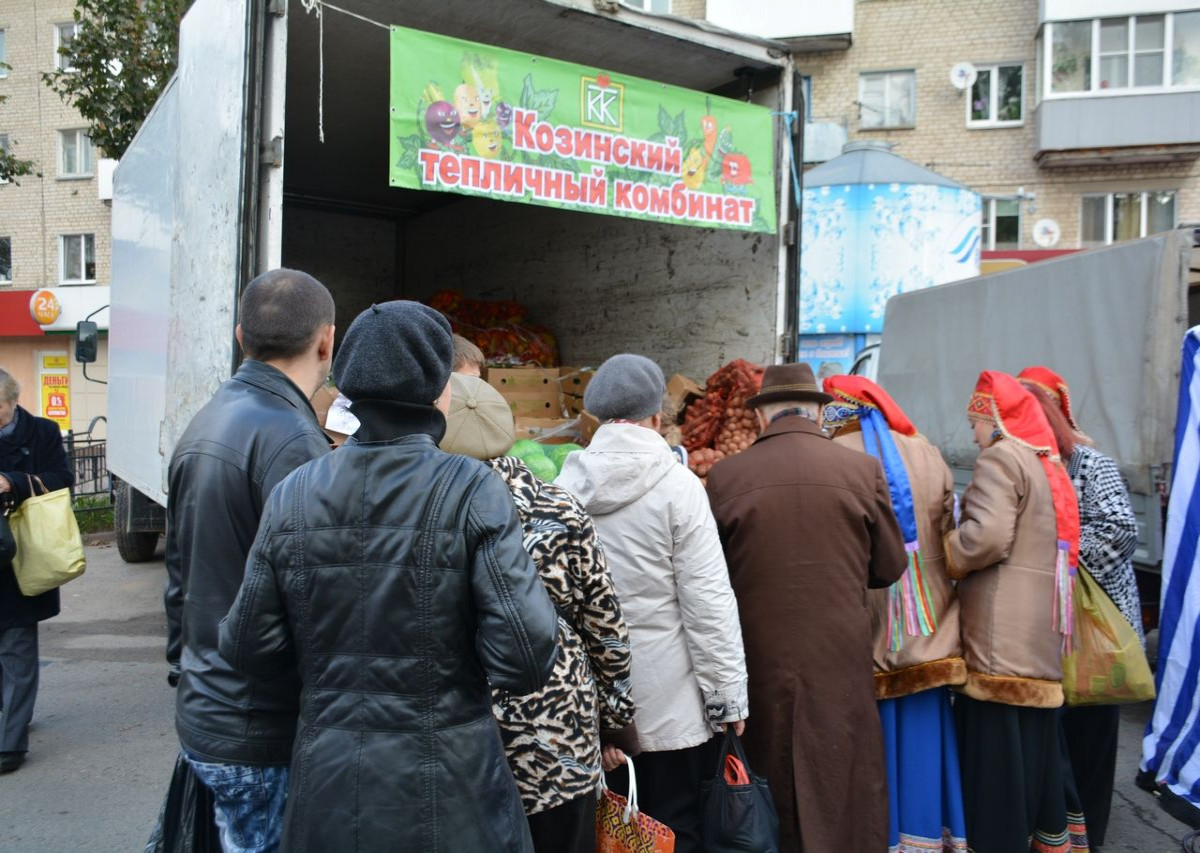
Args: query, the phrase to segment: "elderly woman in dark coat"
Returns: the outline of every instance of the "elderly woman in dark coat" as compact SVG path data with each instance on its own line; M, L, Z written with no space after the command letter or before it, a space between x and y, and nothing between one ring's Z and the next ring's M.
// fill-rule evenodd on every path
M28 726L33 712L38 683L38 623L60 613L59 593L57 589L32 597L23 596L18 587L11 562L3 559L0 563L0 725L0 773L9 773L21 767L28 750ZM31 496L35 476L51 491L69 487L73 481L59 428L54 422L32 415L18 405L20 387L10 373L0 367L0 511L7 512Z

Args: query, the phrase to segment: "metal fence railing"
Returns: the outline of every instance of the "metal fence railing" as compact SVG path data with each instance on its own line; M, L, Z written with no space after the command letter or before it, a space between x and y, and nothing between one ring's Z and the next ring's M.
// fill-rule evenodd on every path
M68 432L65 442L69 463L74 474L74 484L72 488L72 497L77 510L91 511L109 509L113 504L113 494L111 478L107 468L106 439L92 437L97 423L103 417L94 419L85 433Z

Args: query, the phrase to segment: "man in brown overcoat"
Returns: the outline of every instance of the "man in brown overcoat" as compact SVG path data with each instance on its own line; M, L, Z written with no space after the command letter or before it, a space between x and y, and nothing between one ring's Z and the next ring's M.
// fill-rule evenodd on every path
M820 429L821 408L832 398L820 391L807 364L768 366L761 392L748 402L756 408L763 433L749 449L712 467L707 485L740 611L754 720L746 728L744 742L752 769L767 776L780 820L782 851L880 853L887 850L888 804L883 746L873 684L872 631L865 590L889 586L907 569L903 539L891 508L888 486L877 459L832 443Z

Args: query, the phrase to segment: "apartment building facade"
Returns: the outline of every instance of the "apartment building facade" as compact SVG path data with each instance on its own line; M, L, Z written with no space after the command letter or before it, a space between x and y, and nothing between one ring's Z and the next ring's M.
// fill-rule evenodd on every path
M800 2L725 0L675 0L671 12L702 17L719 26L787 41L795 51L807 92L805 161L811 165L837 156L846 140L871 140L889 143L896 154L974 189L983 196L984 250L1079 249L1137 237L1200 220L1200 3L1195 0L974 0L829 0Z
M0 67L0 144L20 159L34 161L34 173L0 185L0 364L22 384L21 405L34 413L55 419L64 430L86 431L94 418L106 412L105 386L87 380L74 358L73 324L91 315L104 331L107 327L111 212L102 192L108 165L92 147L83 118L44 84L41 74L67 67L57 48L74 36L73 0L0 0L0 61L9 67ZM87 367L89 377L106 378L107 336L102 332L97 365ZM103 436L102 422L95 433Z

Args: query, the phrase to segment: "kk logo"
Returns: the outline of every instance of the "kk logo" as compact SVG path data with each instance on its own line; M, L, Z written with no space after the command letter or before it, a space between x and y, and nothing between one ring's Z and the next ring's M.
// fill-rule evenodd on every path
M581 77L581 124L590 127L618 132L623 132L623 104L624 88L623 84L613 83L605 73L594 77Z

